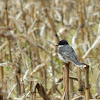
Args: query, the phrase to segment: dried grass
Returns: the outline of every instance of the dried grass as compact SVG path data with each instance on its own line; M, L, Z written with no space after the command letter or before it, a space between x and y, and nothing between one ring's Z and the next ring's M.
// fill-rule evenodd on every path
M69 73L70 82L70 86L69 93L70 99L75 100L79 98L86 98L86 95L84 93L84 89L86 89L85 84L85 79L89 79L90 83L90 87L86 86L90 89L90 94L91 94L90 98L99 98L100 92L98 89L99 85L99 77L98 72L99 74L100 60L100 22L99 24L100 18L100 4L99 0L41 0L1 0L0 3L0 100L7 99L11 100L15 99L16 100L42 100L43 97L46 100L59 100L63 99L64 95L64 87L62 83L63 77L62 79L63 73L62 75L63 69L63 63L58 59L57 54L57 49L55 45L60 39L64 39L68 40L69 44L73 46L78 56L78 59L84 62L93 68L93 73L89 69L89 77L84 75L85 70L81 69L78 70L78 75L76 73L77 69L73 63ZM83 88L82 93L78 91L79 88ZM97 81L95 80L97 76ZM97 84L97 89L95 88ZM98 91L98 96L96 95ZM79 75L82 77L77 76ZM79 84L82 83L83 85Z

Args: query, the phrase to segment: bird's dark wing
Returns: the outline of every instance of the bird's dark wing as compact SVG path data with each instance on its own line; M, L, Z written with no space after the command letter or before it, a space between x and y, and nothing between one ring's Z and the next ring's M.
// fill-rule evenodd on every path
M62 47L62 49L59 49L59 53L61 54L64 59L67 59L72 61L75 62L77 61L77 57L75 53L73 48L69 45Z

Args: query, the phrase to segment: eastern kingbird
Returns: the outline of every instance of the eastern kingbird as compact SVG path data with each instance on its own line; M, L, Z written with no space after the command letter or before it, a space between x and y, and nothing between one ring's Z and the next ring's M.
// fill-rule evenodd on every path
M77 66L82 67L80 66L85 67L87 66L83 64L78 61L76 54L74 50L68 43L66 40L62 40L55 46L58 46L58 56L63 62L67 63L72 61L73 62L74 62Z

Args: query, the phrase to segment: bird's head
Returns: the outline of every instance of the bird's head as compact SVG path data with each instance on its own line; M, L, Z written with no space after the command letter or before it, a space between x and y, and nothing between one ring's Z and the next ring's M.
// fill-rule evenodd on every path
M67 41L65 40L61 40L61 42L60 40L58 44L56 44L56 46L65 45L69 45Z

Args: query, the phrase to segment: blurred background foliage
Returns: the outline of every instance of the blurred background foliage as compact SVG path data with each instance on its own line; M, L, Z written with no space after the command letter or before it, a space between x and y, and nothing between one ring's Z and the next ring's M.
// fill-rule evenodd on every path
M99 88L96 84L96 79L99 72L100 66L100 0L0 0L0 79L1 77L0 84L0 97L4 99L8 98L9 99L16 99L18 98L22 100L26 99L29 100L42 100L41 93L37 91L40 84L44 87L43 91L45 91L48 98L47 100L51 99L52 100L61 100L63 93L63 84L62 80L63 72L63 65L62 61L58 59L57 54L57 49L55 46L56 43L58 43L59 39L66 39L69 43L75 50L79 60L89 65L90 67L89 82L90 80L90 91L93 98L99 98L99 93L97 88ZM70 83L70 95L73 95L69 98L73 98L78 95L78 82L73 80ZM77 67L72 62L70 72L70 76L77 77ZM84 80L84 70L81 71L83 82Z

